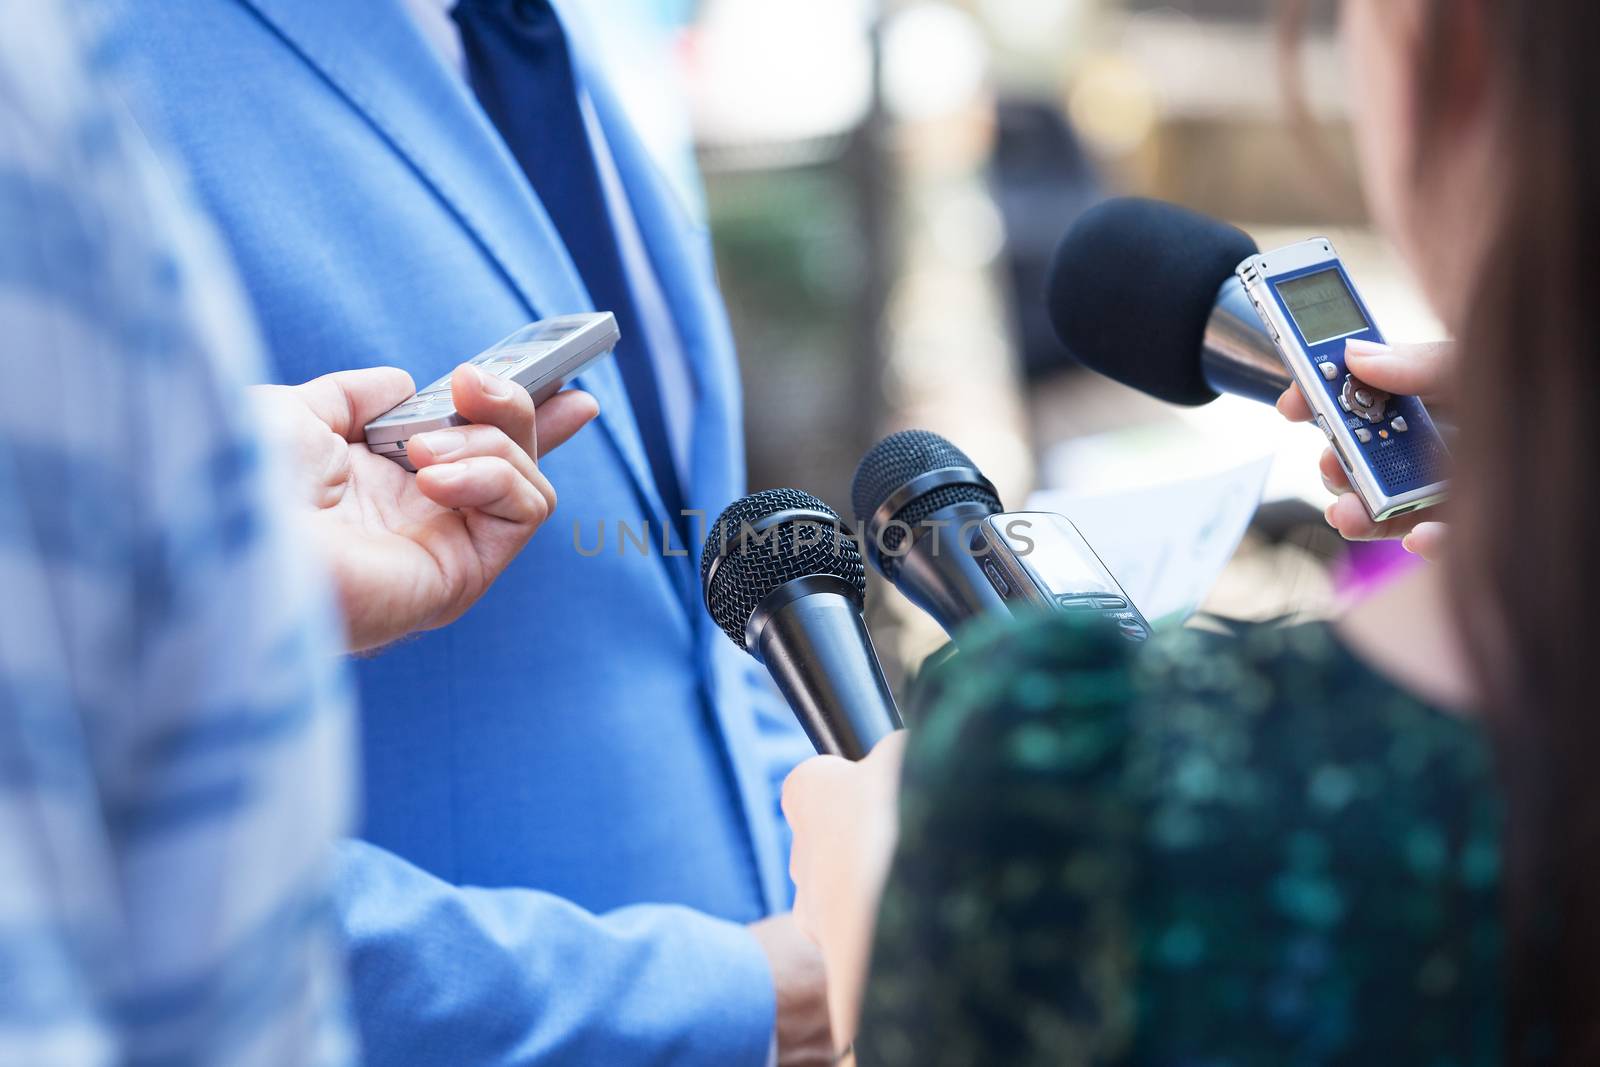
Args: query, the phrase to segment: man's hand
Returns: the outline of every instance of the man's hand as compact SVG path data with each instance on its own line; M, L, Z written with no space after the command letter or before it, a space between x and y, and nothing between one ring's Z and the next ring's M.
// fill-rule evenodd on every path
M836 1062L829 1012L826 975L822 956L817 947L800 929L792 914L783 914L752 924L749 928L766 955L776 991L777 1009L776 1031L779 1067L822 1067Z
M1446 389L1455 355L1453 344L1433 344L1385 346L1353 341L1347 345L1346 358L1349 371L1364 382L1397 396L1420 396L1432 411L1444 413L1450 408ZM1352 542L1402 538L1406 550L1431 561L1441 557L1448 529L1444 523L1431 519L1438 512L1430 510L1375 525L1353 489L1335 453L1330 447L1321 457L1320 470L1324 483L1337 499L1325 510L1326 521ZM1311 422L1314 416L1298 386L1293 386L1278 399L1277 408L1290 421Z
M858 1027L860 1007L869 968L878 905L897 840L899 782L907 735L903 730L882 741L864 761L854 763L831 757L818 757L799 765L786 782L781 803L794 834L790 871L797 887L795 917L801 929L821 947L827 973L828 997L835 1038L842 1045L853 1042Z
M417 475L370 451L363 442L364 425L414 394L411 376L393 368L334 373L296 387L262 386L251 391L275 446L286 454L293 484L307 502L310 527L331 568L347 622L350 650L371 649L418 631L444 626L460 617L485 592L556 507L556 493L537 465L537 458L568 440L598 413L597 403L586 392L564 391L536 410L525 390L464 365L455 371L451 383L456 410L474 425L421 434L409 441L409 456Z

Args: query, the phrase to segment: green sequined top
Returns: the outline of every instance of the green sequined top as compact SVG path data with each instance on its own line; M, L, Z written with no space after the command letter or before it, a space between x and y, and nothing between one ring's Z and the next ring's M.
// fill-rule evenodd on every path
M923 678L907 764L900 846L884 901L857 1051L861 1067L1122 1064L1150 1067L1272 1067L1331 1064L1463 1067L1501 1063L1502 1005L1500 866L1501 809L1488 739L1476 725L1418 702L1357 661L1327 626L1241 627L1228 636L1181 630L1142 646L1058 616L982 637Z

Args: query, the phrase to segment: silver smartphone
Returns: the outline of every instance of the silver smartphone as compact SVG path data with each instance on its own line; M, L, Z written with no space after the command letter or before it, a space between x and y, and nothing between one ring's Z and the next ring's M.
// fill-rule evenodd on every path
M1345 346L1351 339L1384 343L1384 337L1329 239L1319 238L1247 259L1238 272L1246 290L1315 415L1316 422L1333 447L1351 483L1373 520L1379 522L1434 506L1447 497L1448 449L1420 399L1391 395L1356 378L1346 369Z
M469 361L476 368L524 387L537 405L554 395L595 362L611 353L621 336L613 313L589 313L547 319L525 326ZM414 471L405 450L412 435L466 424L466 420L454 410L449 373L364 427L368 449Z

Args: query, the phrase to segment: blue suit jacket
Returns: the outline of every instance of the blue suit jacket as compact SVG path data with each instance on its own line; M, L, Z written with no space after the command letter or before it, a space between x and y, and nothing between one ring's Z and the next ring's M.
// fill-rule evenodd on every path
M663 511L616 366L608 361L579 382L600 400L601 420L545 461L561 500L556 516L480 604L458 623L358 663L364 716L365 836L343 855L342 906L350 938L357 1017L374 1064L762 1064L770 1042L774 994L761 953L740 924L787 906L786 847L775 797L781 776L807 751L803 736L756 667L713 628L698 600L696 558L619 546L618 521L636 528ZM396 364L426 382L529 320L592 307L545 210L466 87L418 34L399 4L317 0L126 0L120 40L136 73L135 98L179 156L237 260L283 382L355 367ZM742 491L737 370L706 239L654 169L600 78L581 64L687 353L697 394L689 502L713 514ZM589 552L605 527L605 551L591 559L575 547L575 523Z

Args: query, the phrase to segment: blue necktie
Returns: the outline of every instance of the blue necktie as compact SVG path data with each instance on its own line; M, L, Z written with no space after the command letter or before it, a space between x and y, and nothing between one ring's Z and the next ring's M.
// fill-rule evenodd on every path
M684 499L675 468L658 382L620 249L582 109L572 59L563 27L547 0L461 0L452 12L462 39L472 90L530 181L557 228L597 309L614 311L623 337L615 354L660 495L669 510L668 521L682 535L685 524L680 514Z

